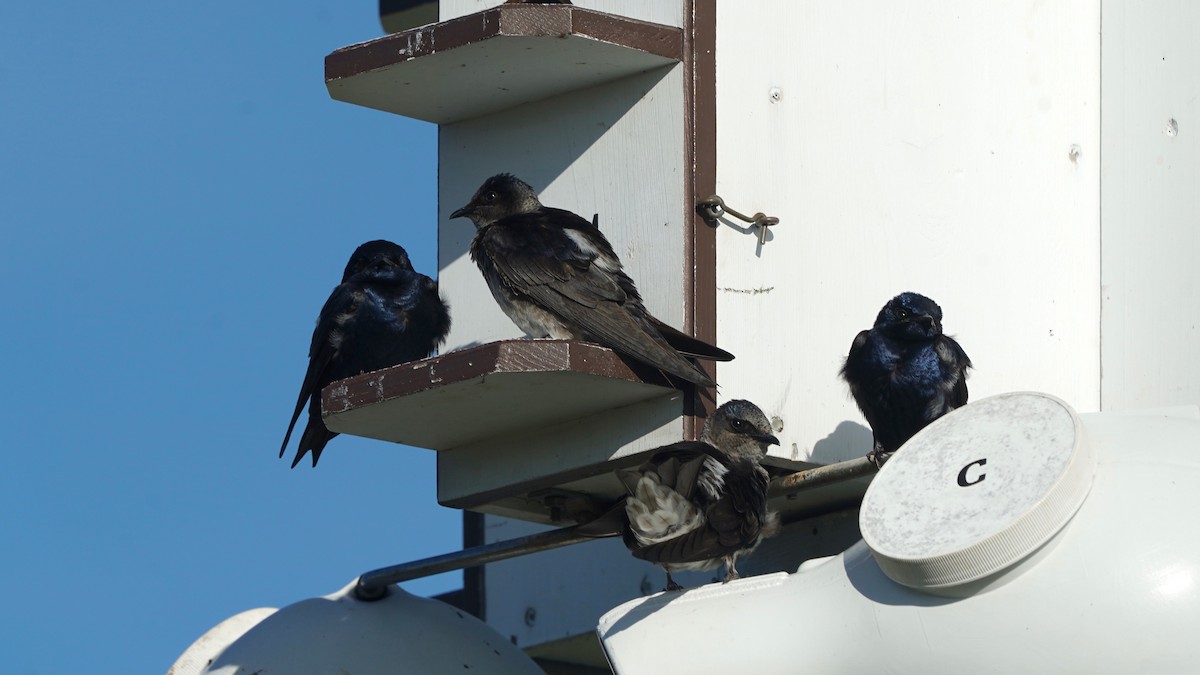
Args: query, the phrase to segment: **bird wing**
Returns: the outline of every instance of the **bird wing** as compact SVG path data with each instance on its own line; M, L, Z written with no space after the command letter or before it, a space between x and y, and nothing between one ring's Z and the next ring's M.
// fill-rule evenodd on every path
M635 557L657 563L675 563L696 562L723 557L750 545L758 539L766 518L766 496L769 478L765 470L750 461L735 463L717 449L703 442L682 442L667 446L655 453L649 464L663 465L670 463L697 466L697 472L689 477L690 484L679 484L677 490L689 490L691 501L703 509L707 521L704 526L669 540L634 548L632 552ZM719 464L720 482L714 493L705 483L714 465L707 463L708 473L703 470L708 459Z
M870 337L870 330L862 330L855 337L841 369L840 374L847 383L857 404L866 416L870 414L864 405L864 401L860 391L860 383L862 379L862 362L864 358L864 350Z
M428 355L444 342L452 323L448 306L440 294L438 282L424 275L420 275L421 299L418 305L422 310L418 317L422 320L422 325L429 333L433 344L423 357Z
M522 214L502 219L482 233L480 243L503 282L510 288L557 315L570 326L602 345L638 359L675 376L703 386L712 386L713 382L705 373L674 350L649 321L629 277L621 270L620 263L607 240L586 221L569 212L544 208L541 212Z
M636 469L620 469L614 472L629 495L618 500L602 515L577 527L575 531L586 536L597 537L613 536L624 532L629 546L634 549L640 545L631 531L631 526L626 507L627 499L638 499L639 486L645 474L653 474L657 477L656 484L678 495L681 499L694 502L693 495L699 482L698 478L707 458L712 457L719 461L722 457L716 449L705 443L697 441L682 441L658 449L650 458ZM662 505L644 504L644 510L651 511Z
M852 343L841 372L843 376L847 378L848 371L853 364L857 362L870 336L870 329L859 331Z
M544 287L585 307L594 308L606 302L624 303L629 297L621 282L620 264L611 246L599 231L574 214L562 210L545 208L539 212L520 214L506 218L489 229L483 244L502 276L515 290L532 295Z
M357 301L350 284L343 283L335 288L321 310L312 337L309 353L309 363L292 417L278 456L283 457L298 418L306 403L316 397L310 409L308 424L302 435L297 456L292 464L293 468L310 448L314 450L314 462L326 443L336 435L328 431L320 420L319 396L321 388L329 381L331 366L337 355L337 348L330 339L339 328L338 316L354 311ZM313 427L320 426L320 432ZM317 414L314 421L314 410Z
M652 470L658 473L663 484L671 488L689 500L694 501L706 499L712 492L703 495L697 494L697 488L702 486L706 463L711 461L717 464L716 472L723 473L728 467L729 461L724 454L711 445L702 441L682 441L659 448L639 470L643 472ZM714 471L710 467L709 474Z
M944 370L953 375L946 383L944 387L948 390L946 398L949 409L955 409L966 404L968 400L968 391L966 382L967 370L973 366L970 359L962 348L952 337L942 335L938 338L935 344L935 351Z
M721 546L728 548L741 548L755 541L760 533L767 514L767 490L770 482L767 472L756 465L732 472L725 481L724 497L713 505L706 513L709 524Z
M734 355L724 350L678 330L647 313L645 317L670 345L676 351L687 356L718 361L730 361L734 359ZM593 215L592 224L593 229L599 231L598 213ZM632 288L632 282L630 279L627 292L632 291L635 295L637 290Z
M754 544L760 535L766 518L766 491L768 481L764 470L759 469L751 475L746 475L741 470L733 472L727 478L723 495L705 511L706 522L704 526L669 540L632 549L632 554L637 558L660 564L698 562L724 557Z

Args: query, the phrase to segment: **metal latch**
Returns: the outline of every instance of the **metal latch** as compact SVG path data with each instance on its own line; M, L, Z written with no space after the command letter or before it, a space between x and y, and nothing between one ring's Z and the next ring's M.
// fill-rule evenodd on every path
M713 195L698 202L696 208L702 218L711 225L715 226L719 218L726 214L730 215L744 222L752 224L758 231L758 238L760 246L766 243L767 227L778 225L779 221L776 217L767 216L760 211L751 216L747 216L727 206L724 200L718 195Z

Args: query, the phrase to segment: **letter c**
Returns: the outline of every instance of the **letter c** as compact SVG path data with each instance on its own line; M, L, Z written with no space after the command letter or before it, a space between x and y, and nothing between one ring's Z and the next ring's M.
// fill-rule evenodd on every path
M957 482L960 487L966 487L980 483L986 478L986 473L981 472L975 480L967 480L967 471L972 467L977 465L981 467L987 464L987 459L983 458L970 463L963 467L957 475Z

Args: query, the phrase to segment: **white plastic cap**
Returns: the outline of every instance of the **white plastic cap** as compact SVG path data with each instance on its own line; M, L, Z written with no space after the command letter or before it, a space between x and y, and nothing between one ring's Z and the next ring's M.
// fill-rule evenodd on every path
M895 582L914 588L946 588L981 579L1017 563L1059 532L1082 505L1091 486L1095 462L1077 415L1064 401L1046 394L1025 392L999 395L970 404L932 423L907 442L884 466L867 491L860 510L860 529L880 568Z

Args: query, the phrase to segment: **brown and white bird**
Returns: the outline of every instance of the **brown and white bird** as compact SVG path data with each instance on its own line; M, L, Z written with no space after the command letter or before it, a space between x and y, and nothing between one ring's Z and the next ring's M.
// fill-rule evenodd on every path
M578 532L592 536L621 534L634 557L661 565L667 571L667 590L681 589L671 576L672 571L711 569L725 564L725 582L739 577L735 562L779 529L778 516L767 508L768 472L760 465L769 445L780 443L771 432L771 424L760 408L746 400L730 400L715 410L706 421L700 441L685 441L658 448L644 465L634 470L618 470L617 475L629 494L623 503L593 523L579 526Z
M597 343L681 379L707 388L716 384L692 359L732 360L734 355L686 334L660 321L647 311L632 279L626 274L611 244L595 224L569 211L543 206L532 187L508 173L488 178L467 205L451 213L450 218L468 217L477 229L469 251L503 312L530 337L584 340Z

